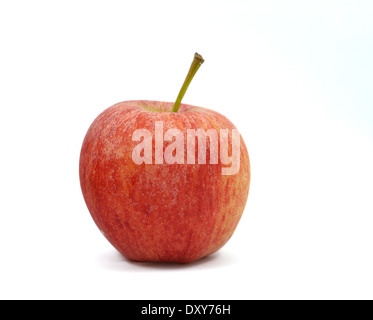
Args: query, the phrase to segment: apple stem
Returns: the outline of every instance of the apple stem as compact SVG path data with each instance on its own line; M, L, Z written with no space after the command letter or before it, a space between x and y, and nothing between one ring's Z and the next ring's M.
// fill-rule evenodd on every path
M204 60L200 54L196 53L195 53L193 62L192 63L190 67L189 71L181 88L172 109L172 112L178 112L181 102L188 88L188 87L197 71L204 61Z

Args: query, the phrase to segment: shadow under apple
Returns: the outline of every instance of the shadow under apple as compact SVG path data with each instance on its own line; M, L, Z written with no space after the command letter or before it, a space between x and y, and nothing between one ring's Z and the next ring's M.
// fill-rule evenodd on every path
M104 269L119 271L136 271L167 270L203 269L219 268L224 267L234 264L235 257L225 252L217 252L193 262L184 264L169 262L138 262L130 260L126 258L116 251L107 251L98 257L99 262Z

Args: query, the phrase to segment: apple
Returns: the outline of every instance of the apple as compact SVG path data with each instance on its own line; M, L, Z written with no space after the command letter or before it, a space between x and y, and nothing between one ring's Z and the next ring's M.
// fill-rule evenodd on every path
M126 258L136 261L157 261L183 263L191 262L216 252L228 241L236 229L245 207L248 196L250 181L250 166L249 157L244 141L233 124L224 116L216 112L205 108L182 104L181 101L192 79L199 67L204 61L200 55L196 54L186 79L175 103L143 100L120 102L103 111L92 123L84 139L80 156L79 172L82 192L87 206L94 221L102 233L115 248Z

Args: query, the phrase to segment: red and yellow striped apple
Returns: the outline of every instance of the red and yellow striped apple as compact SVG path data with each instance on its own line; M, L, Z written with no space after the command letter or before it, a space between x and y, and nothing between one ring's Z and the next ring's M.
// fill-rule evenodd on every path
M91 125L85 137L81 150L79 171L82 191L85 201L94 221L103 234L120 253L129 259L137 261L161 261L185 263L197 260L215 252L223 246L232 235L243 213L248 196L250 181L250 169L249 156L244 142L241 136L233 135L237 130L226 117L209 109L181 104L181 100L196 71L204 60L197 53L191 68L175 103L142 100L117 103L100 114ZM215 139L214 132L218 135L228 131L226 147L222 139ZM227 159L231 161L231 171L227 170L228 164ZM194 132L209 134L203 135L189 135ZM238 151L234 159L235 147ZM224 151L232 155L223 155Z

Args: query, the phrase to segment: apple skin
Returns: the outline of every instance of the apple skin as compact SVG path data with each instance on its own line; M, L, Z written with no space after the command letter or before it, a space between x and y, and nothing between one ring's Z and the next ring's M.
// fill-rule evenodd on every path
M190 164L154 164L154 121L163 121L165 131L172 128L178 128L184 133L187 128L208 130L235 129L234 125L223 115L208 109L182 104L178 112L170 112L174 103L154 101L138 100L117 103L104 111L94 120L85 137L81 150L79 170L82 193L92 218L107 240L126 258L136 261L154 261L185 263L192 262L217 251L230 239L243 213L248 196L250 181L250 167L249 156L243 140L240 136L240 169L236 175L221 175L222 164L209 164L208 157L205 164ZM153 164L135 164L132 158L132 150L139 142L132 142L132 134L137 129L148 129L153 135ZM209 141L205 153L209 155Z

